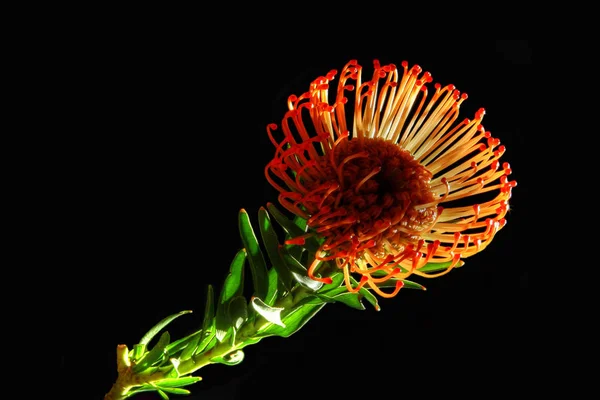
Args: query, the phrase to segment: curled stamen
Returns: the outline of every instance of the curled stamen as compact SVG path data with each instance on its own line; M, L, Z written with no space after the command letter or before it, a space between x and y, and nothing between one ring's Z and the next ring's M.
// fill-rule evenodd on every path
M397 294L404 285L404 282L400 280L397 280L395 286L394 291L390 293L383 292L376 284L370 284L369 286L380 296L384 298L391 298L397 295Z
M355 190L354 188L355 193L359 193L360 188L364 185L364 183L374 176L380 172L381 172L382 167L376 167L356 185Z
M366 152L360 152L362 153L357 153L349 156L343 159L343 160L337 168L337 173L339 181L342 185L344 181L343 176L343 169L346 163L354 159L367 157L370 155Z
M507 179L512 172L510 164L499 161L507 149L482 125L485 109L479 109L472 120L459 116L460 106L469 97L453 85L432 84L431 74L418 66L402 62L399 67L374 61L372 75L364 77L365 70L355 60L350 60L340 72L332 70L310 82L309 90L301 95L288 97L288 108L279 125L282 135L277 135L278 125L267 125L268 138L275 147L275 156L265 169L266 180L280 192L279 200L285 209L306 220L309 233L286 240L285 245L305 245L310 233L322 244L309 268L309 276L321 282L330 281L317 273L319 266L327 262L343 271L347 289L356 292L366 288L384 297L393 297L403 283L398 283L391 294L384 289L392 286L391 279L400 281L413 274L429 277L439 276L464 263L462 259L483 251L506 222L511 194L517 182ZM444 263L445 270L433 275L419 270L427 264ZM333 80L337 77L337 90ZM333 89L331 102L328 96Z
M439 199L435 201L423 204L413 206L414 209L420 209L427 208L435 206L440 203L444 202L448 196L450 191L450 186L445 176L441 179L441 183L445 186L445 192L443 196Z
M330 284L332 283L332 279L328 277L320 278L322 277L317 277L315 274L316 269L320 266L321 262L318 258L314 258L316 259L313 261L308 269L307 273L308 277L316 281L321 282L326 284Z

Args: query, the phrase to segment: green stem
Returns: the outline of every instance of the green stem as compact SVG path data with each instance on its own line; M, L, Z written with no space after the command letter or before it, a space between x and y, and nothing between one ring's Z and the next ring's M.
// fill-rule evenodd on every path
M194 356L180 364L177 369L180 375L186 375L194 372L209 364L218 363L214 359L220 357L224 357L246 346L248 340L253 338L258 332L273 324L259 314L254 323L247 323L244 328L237 333L235 341L233 344L226 340L220 343L208 351ZM302 286L296 285L289 294L275 303L273 307L280 307L289 312L294 307L301 301L312 294L313 292Z
M273 324L258 314L256 319L253 323L249 321L237 334L234 343L227 339L205 352L194 356L178 365L177 370L180 376L191 374L209 364L218 363L216 359L227 356L251 343L255 335ZM128 355L129 351L126 345L117 345L117 365L118 377L109 392L105 395L104 400L124 400L131 389L135 387L165 379L167 372L159 370L151 374L137 374L133 372L131 363ZM290 311L304 299L312 294L311 290L297 284L288 295L277 301L273 306L283 308L285 313Z
M118 376L116 381L111 388L109 392L105 395L104 400L121 400L125 399L129 391L136 386L166 378L164 374L161 370L151 374L135 374L132 369L133 366L129 359L129 351L126 345L117 345L117 366Z

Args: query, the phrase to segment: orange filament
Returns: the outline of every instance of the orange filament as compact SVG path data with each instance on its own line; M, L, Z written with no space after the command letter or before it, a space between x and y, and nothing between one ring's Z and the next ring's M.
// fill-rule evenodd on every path
M278 125L268 124L267 133L275 148L275 156L265 169L267 180L280 194L280 203L289 211L307 220L311 232L324 240L307 272L311 279L328 283L330 278L317 276L316 271L322 263L333 261L343 272L346 286L351 292L366 288L383 297L393 297L403 287L400 280L392 292L383 291L380 286L389 279L404 279L412 274L428 277L442 276L463 263L462 259L482 251L505 225L512 191L517 182L507 179L512 172L509 163L499 161L507 149L481 125L486 111L481 107L471 119L459 117L461 104L469 97L451 85L434 84L432 91L426 88L433 78L419 66L402 62L400 71L394 64L382 65L375 59L371 78L363 79L363 67L351 59L340 72L337 90L332 83L338 73L334 70L314 80L306 93L288 98L288 110L281 122L280 137L276 137ZM421 268L432 263L450 263L446 269L435 274L420 272ZM285 242L302 245L307 234ZM352 287L352 275L361 276L358 285ZM328 93L333 90L335 94L330 102ZM354 100L348 101L350 91ZM456 205L458 200L466 205Z

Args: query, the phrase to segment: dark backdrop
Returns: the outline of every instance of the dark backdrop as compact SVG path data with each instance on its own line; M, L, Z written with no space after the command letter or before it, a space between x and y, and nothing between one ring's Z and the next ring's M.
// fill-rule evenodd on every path
M197 312L180 318L168 329L173 337L187 334L201 323L206 284L220 287L232 258L241 245L237 231L237 213L244 207L254 219L260 206L276 201L276 193L267 183L262 172L274 151L266 136L265 126L282 118L288 94L301 94L315 77L342 66L353 57L368 66L375 57L383 63L415 62L432 73L436 82L453 84L470 95L460 113L469 118L481 106L488 110L483 124L508 147L504 159L510 162L519 185L515 190L507 225L485 251L467 260L466 265L444 277L424 282L428 292L404 291L392 300L381 300L382 311L350 309L342 305L329 305L290 339L270 338L247 348L244 363L230 367L215 364L198 372L205 379L192 387L192 399L286 398L285 393L300 397L324 398L330 394L393 398L411 396L509 393L519 390L528 372L528 267L521 257L528 235L530 165L526 157L537 136L529 117L533 71L533 46L529 41L472 39L426 40L399 35L321 37L310 32L289 34L275 27L262 33L248 31L232 39L204 33L196 37L128 32L122 35L99 35L86 43L78 72L77 136L68 170L73 194L68 200L70 234L60 275L68 287L61 298L62 334L60 364L65 378L95 399L101 399L116 378L115 349L119 342L132 346L158 319L188 308ZM133 399L159 399L153 395Z

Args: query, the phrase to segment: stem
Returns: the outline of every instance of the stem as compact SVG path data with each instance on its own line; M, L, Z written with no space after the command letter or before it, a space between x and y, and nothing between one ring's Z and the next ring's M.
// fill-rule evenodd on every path
M198 354L182 362L176 367L180 376L191 374L205 366L217 362L213 360L219 357L224 357L231 353L244 347L247 340L253 338L256 333L273 324L258 314L254 323L249 322L237 334L234 343L228 340L223 341L204 353ZM130 390L137 386L165 379L166 375L164 371L158 370L151 374L137 374L133 372L131 363L128 356L129 351L126 345L117 345L117 365L118 377L109 392L105 395L104 400L124 400ZM283 308L288 312L301 301L312 294L311 290L296 284L289 294L276 302L273 306Z
M190 374L198 370L207 365L217 363L212 360L218 357L223 357L231 353L244 347L244 343L248 339L252 338L258 332L273 324L259 314L254 323L249 323L241 330L237 333L235 342L232 344L227 340L220 343L208 351L194 356L180 364L177 369L180 375L185 375ZM311 290L297 284L290 292L287 296L277 301L273 306L283 308L288 311L298 304L302 300L312 294Z
M133 387L138 386L165 378L163 371L158 371L152 374L144 375L137 374L133 372L131 363L129 359L129 351L126 345L117 345L117 366L118 376L116 381L113 385L109 392L105 395L104 400L124 400L127 394Z

